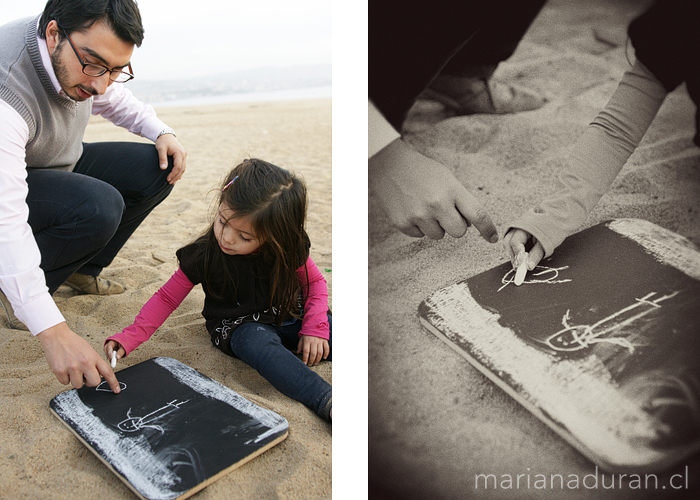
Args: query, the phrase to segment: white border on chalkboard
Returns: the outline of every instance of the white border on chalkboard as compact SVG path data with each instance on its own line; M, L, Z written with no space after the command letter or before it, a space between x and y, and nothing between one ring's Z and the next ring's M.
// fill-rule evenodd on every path
M255 443L278 433L278 437L242 459L192 488L182 490L176 487L180 478L161 463L153 459L153 450L144 436L126 437L107 426L93 414L93 409L84 404L75 389L61 393L54 398L55 405L51 410L83 443L139 497L145 500L179 500L187 498L236 468L248 462L285 439L288 434L288 421L274 412L258 406L239 395L227 387L211 379L173 358L160 357L152 359L155 363L167 370L179 381L202 395L222 402L256 420L270 429L256 439Z
M591 460L607 470L615 472L661 470L696 452L700 445L696 442L678 448L671 454L637 445L627 434L639 437L646 432L653 436L655 424L652 417L614 388L609 373L600 360L588 357L581 360L555 359L545 352L534 349L512 331L499 323L499 315L485 309L473 298L466 282L460 282L434 292L424 302L429 311L420 321L425 327L466 359L477 369ZM700 253L695 245L684 237L646 221L635 219L617 219L606 224L609 228L639 244L660 262L670 265L694 279L700 279ZM504 378L520 381L516 390ZM569 394L568 398L562 399L561 394Z

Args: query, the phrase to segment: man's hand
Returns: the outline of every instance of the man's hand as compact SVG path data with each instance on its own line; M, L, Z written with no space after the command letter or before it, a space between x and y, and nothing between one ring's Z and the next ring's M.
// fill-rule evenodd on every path
M99 356L86 340L76 334L63 322L48 329L38 334L46 358L50 368L60 382L65 385L70 383L78 390L84 385L95 387L101 383L101 376L104 376L109 386L114 393L120 393L120 388L117 379L108 363Z
M168 156L173 156L173 169L166 179L169 183L174 185L183 175L186 169L186 161L187 153L184 148L173 134L166 133L157 138L155 145L159 155L160 169L165 170L168 166Z
M317 365L322 359L326 359L330 353L330 347L327 340L319 337L304 335L303 334L298 343L297 354L302 354L302 361L309 366Z
M401 139L396 139L369 160L369 181L392 224L405 234L415 237L427 236L434 239L441 239L446 232L456 238L463 236L470 225L474 225L485 240L494 243L499 240L497 230L490 217L477 200L454 176L445 166L421 154Z

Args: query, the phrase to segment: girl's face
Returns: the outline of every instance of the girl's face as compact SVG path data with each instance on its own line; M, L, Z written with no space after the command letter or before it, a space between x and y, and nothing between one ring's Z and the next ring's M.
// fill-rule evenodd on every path
M249 219L245 217L234 218L235 213L224 202L219 207L214 224L214 233L218 243L222 252L228 255L246 255L254 252L259 249L262 244L253 231Z

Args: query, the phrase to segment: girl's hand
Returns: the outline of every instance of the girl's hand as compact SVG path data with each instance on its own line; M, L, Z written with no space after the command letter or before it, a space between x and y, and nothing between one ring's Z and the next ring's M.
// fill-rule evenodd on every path
M311 366L317 365L323 359L327 359L330 353L330 348L327 340L319 337L310 336L306 335L302 335L298 344L297 354L302 354L302 360L306 365Z
M521 229L511 229L505 236L503 240L503 245L507 255L515 269L517 266L516 258L519 254L526 253L527 256L527 267L529 271L533 270L544 256L545 252L541 243L533 236ZM527 253L526 251L526 245L531 238L533 247Z
M104 350L108 361L111 361L112 354L113 350L117 352L117 360L123 358L126 354L125 349L117 342L113 340L109 340L104 346Z

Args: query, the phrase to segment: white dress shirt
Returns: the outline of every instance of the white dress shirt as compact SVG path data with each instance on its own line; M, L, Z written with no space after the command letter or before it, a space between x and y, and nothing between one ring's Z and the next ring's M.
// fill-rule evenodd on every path
M396 139L400 137L399 132L395 130L371 101L368 101L368 158L370 158Z
M26 203L28 188L26 181L25 147L28 141L29 131L27 124L17 111L4 101L0 101L0 287L11 303L18 319L35 335L65 320L48 291L43 272L40 268L41 256L28 221L29 208ZM155 141L158 135L167 125L157 118L152 107L141 102L122 84L115 83L110 85L104 95L93 97L92 115L100 115L135 134ZM52 66L45 39L38 38L42 62L56 90L65 95L59 84Z

